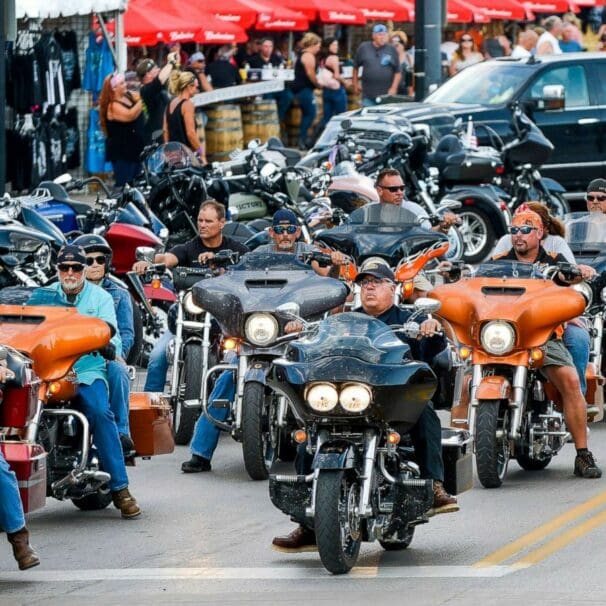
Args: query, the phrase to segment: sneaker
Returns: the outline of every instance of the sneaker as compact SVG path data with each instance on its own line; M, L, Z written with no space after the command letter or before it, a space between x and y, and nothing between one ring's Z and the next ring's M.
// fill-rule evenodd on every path
M120 510L123 518L128 519L137 517L141 514L141 510L136 501L127 488L117 491L112 492L112 500L116 508Z
M431 516L439 514L448 513L459 511L459 506L456 497L451 495L446 491L442 482L436 480L433 484L434 500L432 506L426 515Z
M183 463L182 464L181 468L184 473L195 473L206 472L211 471L211 465L210 460L200 456L193 454L190 460Z
M272 547L274 550L286 553L296 553L317 551L315 532L300 525L288 535L274 538L272 542Z
M602 477L602 471L597 465L591 452L587 450L581 453L578 453L575 459L574 471L574 475L580 477L592 479L596 479Z

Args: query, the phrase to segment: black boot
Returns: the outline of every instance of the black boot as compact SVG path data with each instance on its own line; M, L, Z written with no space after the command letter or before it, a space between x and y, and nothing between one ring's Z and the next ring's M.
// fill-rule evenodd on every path
M195 473L211 471L211 464L209 460L193 453L190 460L183 463L181 468L184 473Z

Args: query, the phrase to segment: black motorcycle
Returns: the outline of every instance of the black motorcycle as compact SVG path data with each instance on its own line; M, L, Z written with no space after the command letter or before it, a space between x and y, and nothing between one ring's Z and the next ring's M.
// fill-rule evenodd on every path
M432 481L421 478L406 436L432 398L437 385L436 375L427 364L411 359L409 346L401 341L386 324L367 315L353 312L331 316L288 347L282 359L274 361L271 387L289 398L297 416L303 420L304 428L295 434L296 441L305 446L306 459L313 457L312 465L305 467L300 449L296 475L278 463L270 474L270 497L275 506L302 525L314 530L322 564L333 574L345 574L355 565L362 541L378 540L386 551L402 550L410 545L416 526L428 521L427 514L433 503ZM457 493L471 488L471 458L469 433L462 430L447 430L447 439L442 442L450 452L445 456L446 468L445 484L450 492ZM419 333L413 315L403 329L409 337ZM424 308L421 298L416 305L419 312L435 311L436 307Z
M289 410L287 399L273 391L267 381L273 360L283 355L286 345L284 329L290 318L279 311L280 307L292 303L299 304L301 316L307 319L316 319L346 301L347 289L340 281L320 276L306 264L294 255L284 254L249 253L237 264L227 269L224 275L197 283L193 288L193 303L210 314L219 324L224 335L235 341L239 358L236 364L220 364L209 368L203 381L201 403L203 414L218 427L231 433L234 438L242 441L245 467L251 478L257 480L267 479L269 468L275 458L290 450L290 431L295 425ZM227 423L218 422L208 411L208 384L210 378L225 370L236 371L236 400L230 404L231 412ZM304 260L330 264L330 257L321 253L309 253Z

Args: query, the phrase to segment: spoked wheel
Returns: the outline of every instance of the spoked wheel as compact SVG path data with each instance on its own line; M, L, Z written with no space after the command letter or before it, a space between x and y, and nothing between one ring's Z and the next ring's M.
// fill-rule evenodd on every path
M321 560L326 569L333 574L345 574L356 564L362 540L361 525L358 508L360 489L359 482L351 472L347 473L343 470L321 470L317 480L315 514L314 521L317 545Z
M546 205L549 209L551 214L557 217L561 218L570 213L570 206L568 202L560 193L554 192L550 192L549 197L542 200Z
M385 551L397 551L405 549L410 545L414 536L415 526L409 526L401 532L397 533L391 538L378 541Z
M487 215L481 210L473 208L466 208L455 212L461 218L461 225L457 228L461 234L464 244L463 258L466 263L474 264L483 261L488 255L492 249L495 243L495 235L494 230Z
M96 492L77 499L72 499L72 503L79 509L83 511L92 511L106 509L112 500L111 492L106 488L100 489Z
M451 261L456 261L462 259L465 249L465 247L462 235L458 227L450 227L447 234L446 233L449 243L449 248L445 255L445 258Z
M266 394L266 389L263 384L255 382L247 382L244 387L242 403L242 437L244 464L247 472L252 480L266 480L269 476L269 469L278 455L280 436L280 430L277 425L277 395L273 392Z
M486 400L480 402L477 408L476 427L476 464L478 476L482 485L487 488L496 488L501 486L506 473L510 455L510 445L508 436L509 428L509 412L506 408L500 412L500 400Z

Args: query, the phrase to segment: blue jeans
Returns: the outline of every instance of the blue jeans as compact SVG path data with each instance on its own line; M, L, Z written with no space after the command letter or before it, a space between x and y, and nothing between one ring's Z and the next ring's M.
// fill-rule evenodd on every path
M324 127L333 116L345 112L347 109L347 95L344 87L342 85L339 89L335 90L325 88L323 91L323 115L322 124Z
M130 381L127 367L124 363L113 360L107 364L110 405L110 409L114 416L119 434L130 435L129 422L129 395Z
M113 162L112 163L116 188L117 187L121 187L128 183L132 182L137 176L141 170L141 166L139 162L135 162L123 160L118 160Z
M299 141L305 143L308 137L308 131L312 124L316 116L317 110L316 102L313 89L305 88L294 94L298 101L302 114L300 126Z
M167 349L174 335L168 330L163 333L155 344L150 355L147 370L146 382L144 388L144 392L164 392L168 367L169 366L168 359Z
M289 89L284 89L284 90L264 95L264 98L274 99L276 100L278 116L280 122L284 122L287 113L291 106L293 98L293 92Z
M589 361L590 345L590 336L586 329L574 324L568 323L563 334L563 341L565 346L571 355L576 369L579 376L581 391L585 395L587 387L585 372Z
M362 100L362 107L369 107L376 106L377 104L375 99L367 97L363 97Z
M80 407L89 422L94 445L97 449L102 469L111 475L109 487L112 492L128 487L128 481L121 444L119 438L118 431L113 414L110 409L107 386L101 379L97 379L90 385L79 384Z
M220 430L202 414L196 424L190 447L192 454L211 460L219 438ZM215 409L212 404L217 399L233 401L235 394L235 383L233 371L223 371L223 373L219 376L209 397L209 405L208 410L210 415L219 421L225 421L229 414L229 408L221 408Z
M0 451L0 528L7 533L13 533L22 529L25 525L25 521L24 514L16 477L14 473L10 468L2 453Z

